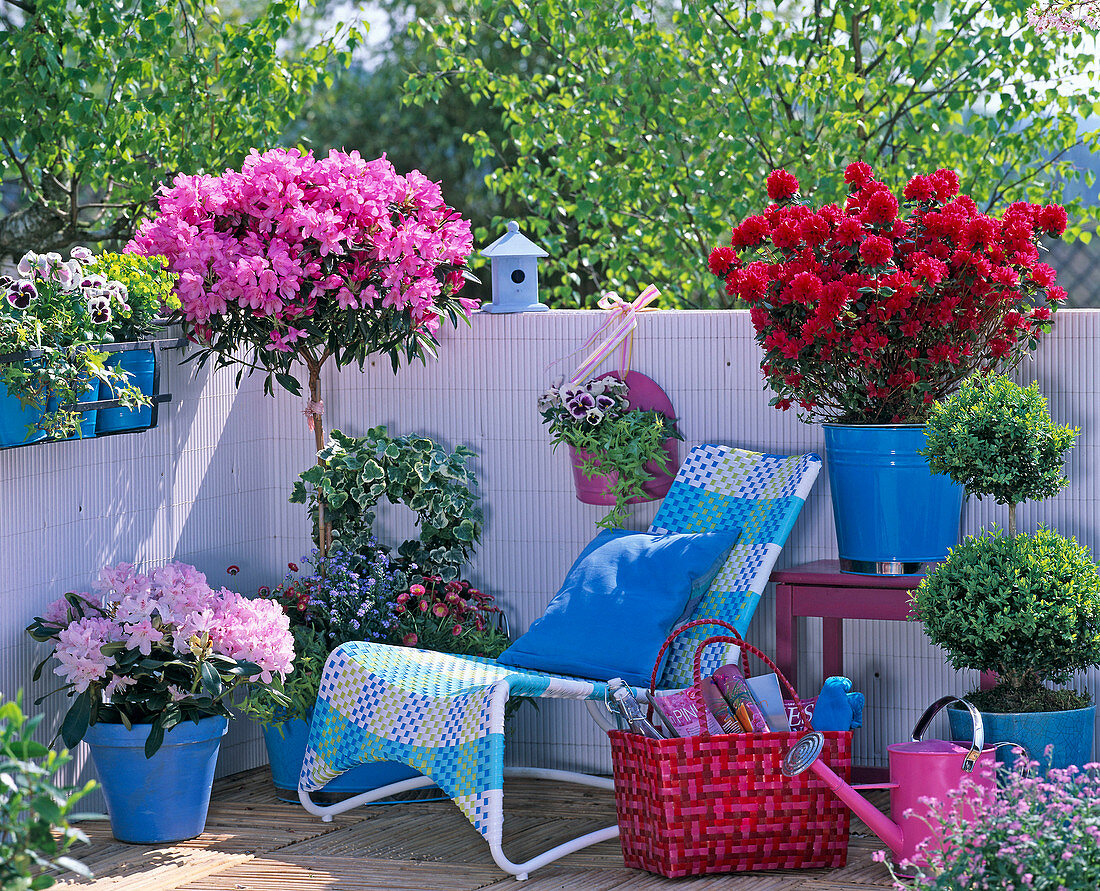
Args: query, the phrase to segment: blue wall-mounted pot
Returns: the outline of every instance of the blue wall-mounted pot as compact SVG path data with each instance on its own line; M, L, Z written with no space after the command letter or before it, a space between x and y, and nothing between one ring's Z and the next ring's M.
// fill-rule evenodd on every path
M144 395L152 396L156 361L152 350L132 350L113 354L107 361L108 366L118 365L130 374L130 383L137 387ZM149 427L152 422L152 406L145 406L135 409L128 409L119 407L99 410L96 425L96 433L118 432ZM108 384L102 383L98 395L101 400L113 399L116 395Z
M43 408L32 405L25 408L16 397L9 395L4 387L0 384L0 447L10 446L39 441L45 438L45 433L37 429L29 435L27 430L38 423L44 414Z
M932 475L925 458L917 452L927 444L924 425L852 425L824 424L826 454L840 560L845 571L887 574L921 573L927 565L943 559L958 542L964 489L945 475Z
M195 723L186 720L167 732L162 746L150 760L145 757L144 747L151 726L135 724L129 731L123 724L98 723L89 727L84 739L89 747L105 796L113 834L120 842L160 844L192 838L202 833L205 825L216 763L221 740L228 727L228 720L221 716L210 716Z

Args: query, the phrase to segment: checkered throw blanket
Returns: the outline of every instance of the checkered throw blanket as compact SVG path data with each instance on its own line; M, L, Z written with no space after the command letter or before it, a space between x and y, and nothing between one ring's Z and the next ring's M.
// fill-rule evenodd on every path
M325 665L299 784L303 791L317 791L339 774L361 763L389 760L405 763L426 775L445 791L489 842L500 841L504 743L503 726L490 726L490 699L496 686L506 682L510 696L603 700L606 684L501 666L492 661L369 643L350 643L336 649ZM651 532L694 532L738 528L743 530L729 557L691 618L723 618L745 633L776 560L822 465L817 455L773 456L713 444L691 449L650 528ZM692 683L692 662L698 642L707 636L705 628L686 632L674 642L660 686L681 688ZM730 659L729 647L713 644L704 657L705 674Z
M606 684L501 666L490 660L357 641L338 647L326 661L299 782L300 790L317 791L339 774L362 763L389 759L405 763L432 779L456 804L485 838L498 840L501 827L492 825L490 804L502 797L504 740L503 727L490 726L490 700L494 687L504 680L512 696L603 700Z

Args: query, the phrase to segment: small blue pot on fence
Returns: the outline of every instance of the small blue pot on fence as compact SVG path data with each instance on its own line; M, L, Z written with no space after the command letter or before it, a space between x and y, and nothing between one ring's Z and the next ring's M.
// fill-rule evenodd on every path
M72 435L69 439L92 438L96 435L97 418L98 412L95 410L82 412L79 427L80 433ZM100 382L88 375L86 388L77 401L77 405L98 401L100 397ZM48 402L47 411L54 412L59 408L61 403L57 397L51 397Z
M926 435L923 425L852 425L824 424L827 463L841 566L844 571L874 574L914 574L924 572L927 565L943 559L958 542L964 489L945 475L932 475L925 458L917 452L925 447Z
M113 354L107 361L108 366L117 365L129 373L131 383L147 396L153 395L156 360L152 350L132 350ZM108 433L147 428L152 424L152 406L145 406L135 409L128 409L119 407L99 410L96 425L96 433ZM110 386L104 383L100 386L99 399L104 400L115 398L115 394Z
M39 441L45 438L45 433L35 428L33 433L27 432L36 426L44 414L43 408L32 405L25 408L16 397L8 394L0 384L0 447L10 446Z
M202 833L205 826L216 763L221 740L228 728L228 719L212 715L197 722L184 721L167 732L162 746L150 760L145 757L144 747L151 725L135 725L129 730L122 724L98 723L89 727L85 737L104 792L114 837L123 843L160 844L192 838Z

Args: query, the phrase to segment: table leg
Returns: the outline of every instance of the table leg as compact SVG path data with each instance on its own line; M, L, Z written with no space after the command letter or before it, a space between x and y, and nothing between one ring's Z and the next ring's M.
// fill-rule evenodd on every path
M829 677L843 675L843 641L842 618L822 618L823 680Z
M797 630L793 614L793 586L786 584L776 584L776 664L780 671L797 690Z

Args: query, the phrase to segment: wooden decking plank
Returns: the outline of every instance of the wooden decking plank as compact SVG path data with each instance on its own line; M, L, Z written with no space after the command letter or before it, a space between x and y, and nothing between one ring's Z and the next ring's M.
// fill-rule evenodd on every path
M396 865L393 861L367 858L310 857L306 864L296 858L282 855L269 855L178 887L178 891L336 891L380 891L385 888L394 891L477 891L501 874L494 864L481 869L465 866L460 869L442 870L438 863L404 862Z

